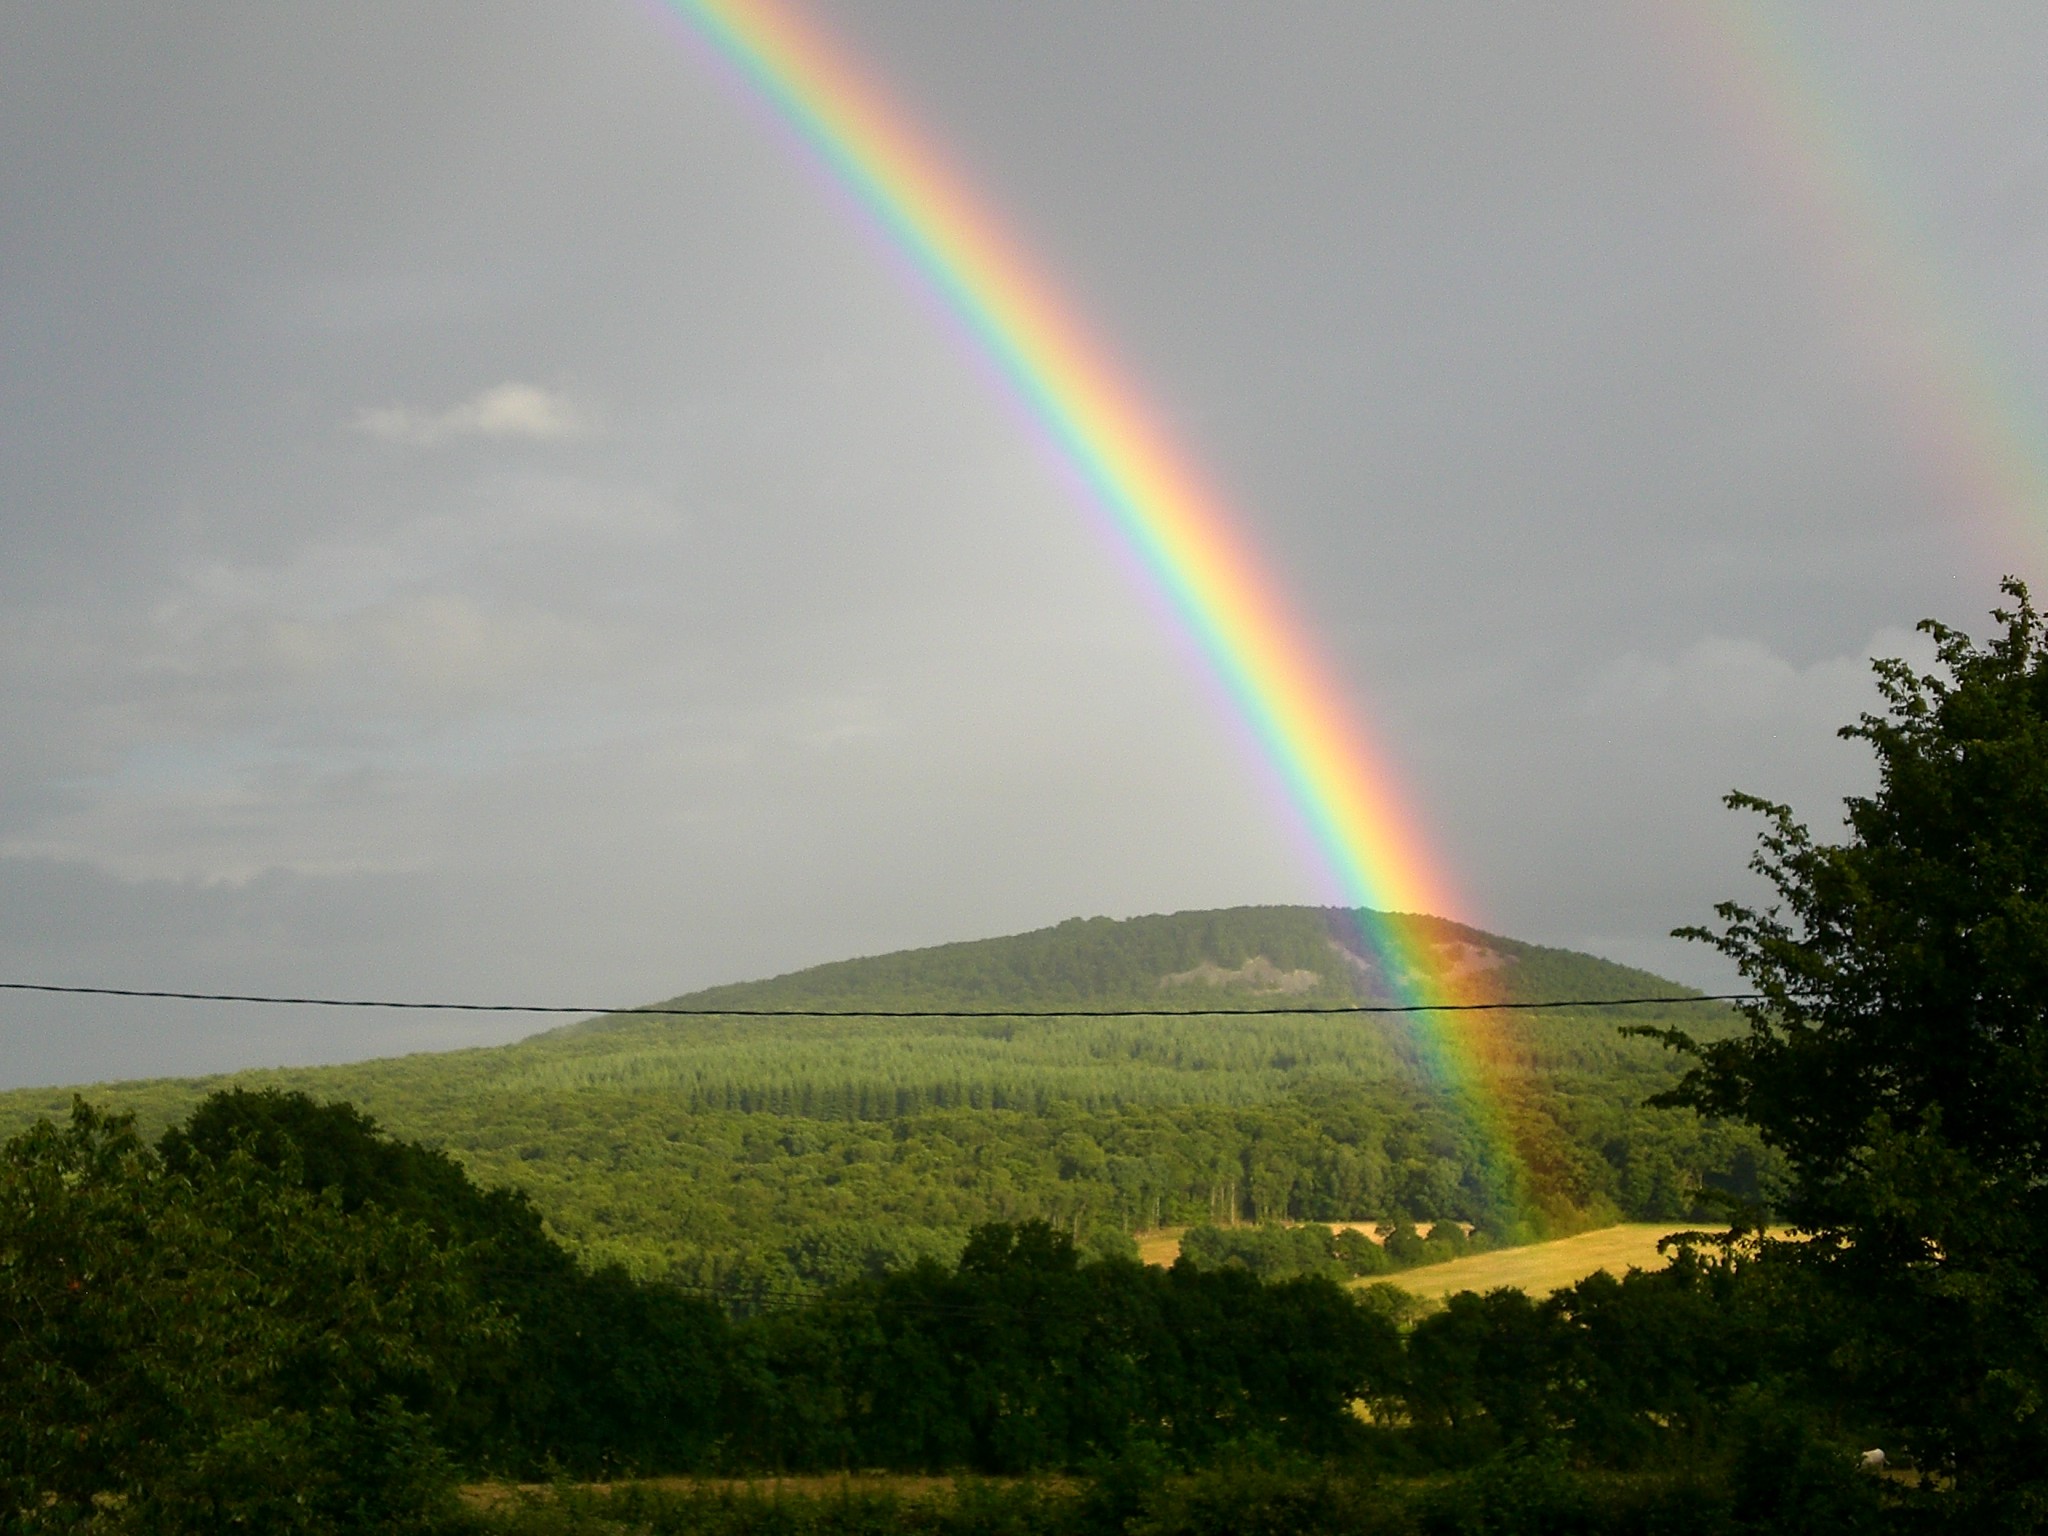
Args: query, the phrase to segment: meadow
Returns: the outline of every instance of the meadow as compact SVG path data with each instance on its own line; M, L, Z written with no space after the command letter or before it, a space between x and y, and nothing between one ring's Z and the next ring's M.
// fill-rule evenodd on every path
M1669 1221L1619 1223L1557 1238L1468 1253L1454 1258L1429 1257L1427 1261L1401 1270L1398 1286L1421 1299L1438 1300L1460 1291L1487 1292L1504 1286L1521 1290L1534 1297L1546 1296L1602 1271L1619 1278L1631 1269L1656 1270L1670 1263L1670 1253L1659 1248L1661 1240L1685 1229ZM1134 1234L1139 1259L1148 1264L1169 1267L1182 1255L1184 1238L1193 1228L1167 1228ZM1382 1244L1387 1228L1365 1223L1329 1223L1333 1231L1358 1230ZM1359 1285L1375 1283L1370 1276L1353 1282Z
M1426 1299L1439 1300L1462 1291L1487 1292L1508 1286L1534 1297L1545 1297L1603 1271L1618 1278L1632 1269L1654 1271L1669 1264L1669 1254L1659 1250L1659 1242L1678 1229L1669 1221L1621 1224L1536 1243L1478 1253L1404 1272L1398 1282L1404 1290Z

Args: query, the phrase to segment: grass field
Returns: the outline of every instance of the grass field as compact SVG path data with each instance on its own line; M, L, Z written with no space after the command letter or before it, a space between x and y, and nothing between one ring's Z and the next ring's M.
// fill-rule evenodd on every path
M1149 1265L1171 1267L1178 1257L1182 1235L1189 1229L1185 1227L1170 1227L1135 1233L1134 1237L1137 1244L1141 1261Z
M1503 1287L1518 1288L1533 1296L1545 1296L1603 1269L1618 1277L1631 1267L1648 1270L1663 1267L1668 1260L1656 1247L1659 1239L1685 1226L1668 1222L1621 1224L1555 1240L1489 1252L1404 1272L1391 1278L1407 1292L1434 1300L1465 1290L1482 1292Z

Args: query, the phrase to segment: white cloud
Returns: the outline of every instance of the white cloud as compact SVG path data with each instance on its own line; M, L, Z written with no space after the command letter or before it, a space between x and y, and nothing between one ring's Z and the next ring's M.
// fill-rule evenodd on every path
M354 420L355 429L387 441L429 447L456 438L520 439L546 442L567 440L589 435L595 426L588 412L564 395L529 384L505 382L440 412L423 412L396 405L364 409Z

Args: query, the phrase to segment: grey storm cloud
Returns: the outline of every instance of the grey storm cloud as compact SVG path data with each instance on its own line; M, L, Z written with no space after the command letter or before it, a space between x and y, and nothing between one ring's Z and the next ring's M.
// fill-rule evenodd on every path
M0 979L625 1003L828 958L1106 914L1324 897L1322 878L1261 760L1161 605L931 300L747 98L642 6L531 1L305 8L202 1L163 13L87 0L0 13ZM1715 965L1664 935L1743 887L1748 829L1718 803L1735 786L1790 800L1822 824L1869 768L1832 730L1872 703L1867 658L1916 651L1923 614L1971 625L2038 545L1968 505L1897 426L1901 399L1843 327L1814 238L1650 6L1395 6L845 0L816 8L993 202L1227 496L1375 735L1472 921L1706 981ZM2048 106L2033 85L2048 18L2022 6L1834 3L1800 8L1803 39L1945 282L1999 338L2017 380L2047 391ZM343 1057L503 1037L525 1028L20 1000L0 1002L0 1081L29 1082Z

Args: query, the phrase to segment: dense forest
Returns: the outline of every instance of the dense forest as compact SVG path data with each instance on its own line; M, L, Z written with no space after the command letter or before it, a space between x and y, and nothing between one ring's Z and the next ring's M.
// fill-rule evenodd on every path
M1618 1219L1690 1219L1713 1187L1767 1199L1773 1161L1747 1129L1644 1106L1676 1077L1668 1051L1621 1034L1615 1013L1565 1009L1503 1015L1490 1022L1486 1115L1430 1076L1427 1031L1481 1028L1469 1015L1247 1015L1242 1006L1335 1006L1381 995L1354 914L1308 908L1250 908L1120 921L1086 919L1032 934L843 963L672 1001L682 1014L609 1015L503 1047L317 1069L239 1074L232 1085L296 1089L357 1104L395 1132L448 1150L483 1184L527 1191L553 1232L586 1258L747 1296L807 1291L925 1257L951 1260L977 1224L1042 1220L1070 1233L1089 1254L1127 1252L1129 1232L1169 1225L1348 1220L1462 1220L1501 1242ZM1401 919L1500 997L1533 1001L1685 993L1654 976L1432 920ZM703 1009L988 1007L997 996L1020 1008L1196 1007L1139 1017L747 1018ZM91 1096L158 1131L228 1080L105 1085ZM1734 1016L1713 1004L1628 1011L1633 1021L1726 1031ZM68 1091L0 1095L0 1126L67 1112Z

